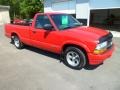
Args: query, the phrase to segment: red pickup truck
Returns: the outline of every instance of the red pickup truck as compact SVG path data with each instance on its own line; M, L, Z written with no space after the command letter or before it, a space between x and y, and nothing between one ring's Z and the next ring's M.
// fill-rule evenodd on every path
M113 35L109 32L108 31L97 28L92 27L82 26L79 21L78 21L73 17L70 15L63 13L37 13L34 18L32 22L32 25L31 23L27 24L16 25L14 24L6 24L5 27L5 35L10 38L11 38L11 40L15 46L15 47L19 49L23 48L24 45L28 45L39 48L45 50L53 52L61 55L65 64L74 69L79 69L83 68L88 62L91 65L95 65L103 63L105 59L109 58L112 54L114 50L114 46L112 42Z

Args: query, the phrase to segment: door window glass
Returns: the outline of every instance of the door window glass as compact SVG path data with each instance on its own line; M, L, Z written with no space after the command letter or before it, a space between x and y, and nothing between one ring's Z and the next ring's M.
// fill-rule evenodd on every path
M49 18L45 15L38 15L36 19L35 26L37 28L43 28L45 26L43 25L50 24L51 24Z

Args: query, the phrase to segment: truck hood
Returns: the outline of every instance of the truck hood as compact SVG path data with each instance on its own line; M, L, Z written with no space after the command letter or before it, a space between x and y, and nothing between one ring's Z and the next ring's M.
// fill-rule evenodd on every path
M107 35L109 32L105 30L97 28L91 27L84 26L80 27L74 28L67 30L65 30L66 34L71 36L75 38L89 39L93 40L97 40L103 36Z

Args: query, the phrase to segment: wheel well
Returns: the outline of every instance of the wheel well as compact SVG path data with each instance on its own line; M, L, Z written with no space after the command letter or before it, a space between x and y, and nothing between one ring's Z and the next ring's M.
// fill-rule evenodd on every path
M82 47L78 45L72 44L67 44L63 46L62 52L64 52L66 48L72 46L72 47L76 47L83 51L84 55L85 54L87 61L88 59L87 51Z
M62 50L64 51L67 47L71 47L70 46L79 48L81 50L86 54L87 53L85 49L80 46L72 44L68 44L64 45Z
M11 38L11 43L13 43L13 38L15 37L12 37L13 36L19 36L17 34L13 32L12 34L11 32Z
M16 33L11 33L11 37L17 35Z

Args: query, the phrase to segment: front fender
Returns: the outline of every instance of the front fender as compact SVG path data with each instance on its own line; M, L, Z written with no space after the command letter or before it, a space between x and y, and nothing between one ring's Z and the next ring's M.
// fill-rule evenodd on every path
M85 50L86 52L90 52L90 49L87 47L88 46L83 43L74 41L68 41L62 44L62 48L63 47L66 45L75 45L79 46Z

